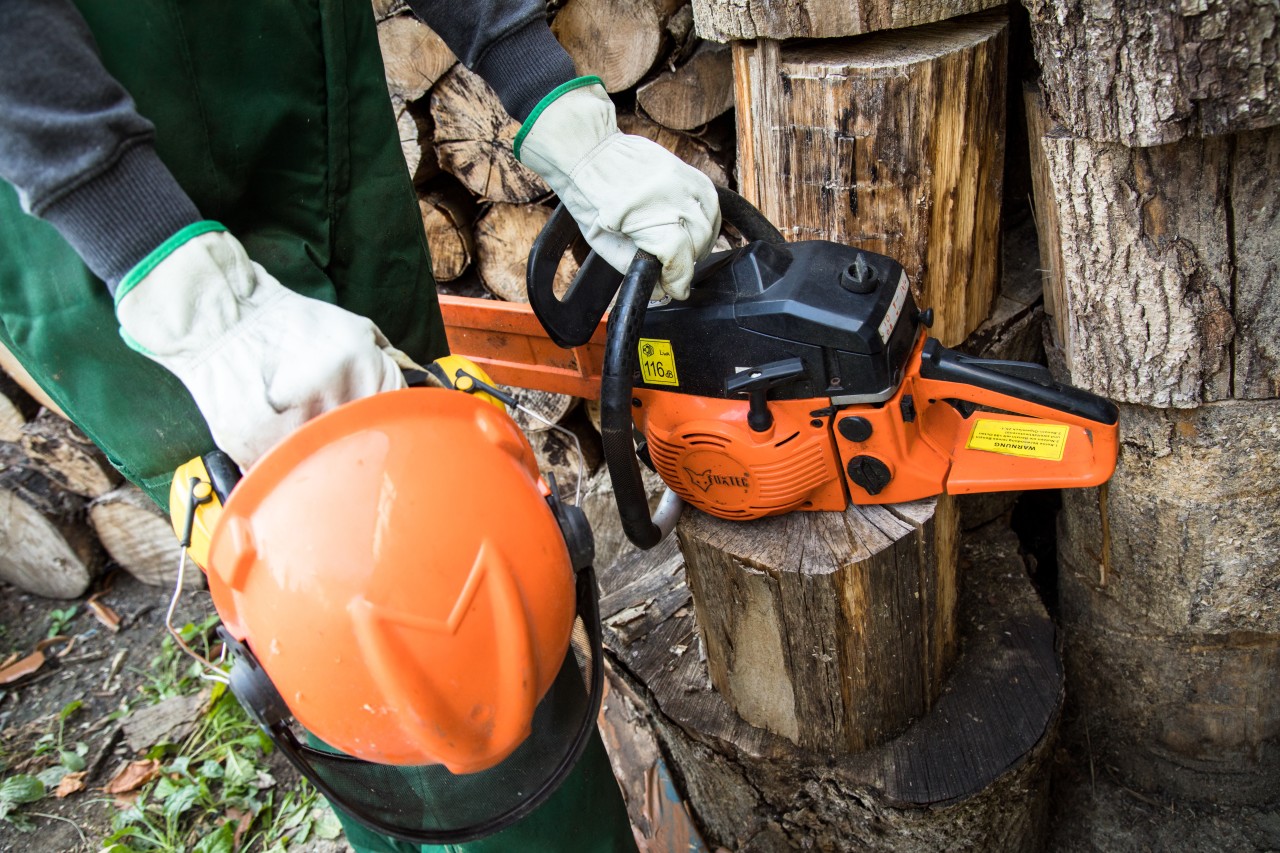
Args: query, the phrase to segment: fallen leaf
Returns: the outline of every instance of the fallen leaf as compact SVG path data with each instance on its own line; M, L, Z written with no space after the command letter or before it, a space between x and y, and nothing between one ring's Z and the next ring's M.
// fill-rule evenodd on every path
M0 684L8 684L37 671L42 667L46 660L44 653L38 649L29 655L7 666L0 670Z
M149 759L130 762L122 768L115 775L103 788L104 793L111 794L122 794L136 790L143 785L159 776L161 764L157 759Z
M84 789L85 785L84 779L88 771L79 771L77 772L67 773L62 779L57 786L54 793L57 798L64 798L70 794L75 793Z
M0 671L11 665L21 657L20 653L16 652L13 652L4 659L0 664Z
M252 812L231 807L226 812L220 822L236 821L233 840L233 850L239 850L243 839L252 824L254 816Z
M95 618L110 631L114 633L119 631L121 618L112 608L96 600L101 593L98 593L88 599L87 604Z

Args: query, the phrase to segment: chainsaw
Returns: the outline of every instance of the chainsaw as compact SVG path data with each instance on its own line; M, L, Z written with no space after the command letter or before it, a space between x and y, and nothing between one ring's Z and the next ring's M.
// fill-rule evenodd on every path
M657 259L639 252L624 275L590 253L562 299L552 291L557 266L580 234L563 205L554 213L532 247L528 268L529 303L546 336L573 358L551 357L517 310L505 306L479 309L442 297L452 348L484 366L498 382L571 393L597 385L604 452L625 534L640 548L653 547L664 534L650 514L637 460L651 467L684 502L719 518L745 520L795 511L842 511L852 504L898 503L936 495L1097 485L1109 479L1117 458L1118 407L1102 397L1058 382L1039 364L977 358L947 348L927 335L933 312L917 308L903 267L888 256L829 241L786 242L774 226L739 195L720 189L722 217L746 244L712 254L697 265L688 300L649 302L661 271Z

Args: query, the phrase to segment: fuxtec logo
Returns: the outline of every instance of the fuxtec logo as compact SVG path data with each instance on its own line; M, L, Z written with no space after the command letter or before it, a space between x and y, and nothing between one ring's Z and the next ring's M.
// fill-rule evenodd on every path
M713 486L725 486L747 490L751 487L747 474L744 472L740 475L726 475L707 469L699 472L686 467L683 469L693 485L705 492L709 492Z

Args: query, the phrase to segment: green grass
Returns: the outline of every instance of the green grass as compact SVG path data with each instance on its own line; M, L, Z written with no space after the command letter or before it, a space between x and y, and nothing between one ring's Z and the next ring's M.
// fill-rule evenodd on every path
M194 731L179 743L154 744L145 757L161 761L161 775L140 789L133 803L115 813L111 834L100 842L101 853L283 853L287 846L315 837L337 838L341 828L331 810L305 780L290 790L282 790L269 773L270 739L248 717L224 684L201 678L202 667L184 654L167 634L157 655L150 661L137 702L150 705L174 696L189 695L212 685L211 697ZM54 728L36 741L33 757L47 756L51 764L37 774L16 774L0 780L0 819L29 830L39 801L50 795L65 774L84 769L85 743L65 741L65 722L82 707L78 700L61 709ZM216 617L181 628L183 640L207 657Z

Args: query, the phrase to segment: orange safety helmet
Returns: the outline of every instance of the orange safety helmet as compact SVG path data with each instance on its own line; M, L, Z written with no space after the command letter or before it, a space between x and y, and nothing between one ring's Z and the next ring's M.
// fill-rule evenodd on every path
M237 660L230 679L235 693L305 775L353 815L379 830L421 843L449 843L491 833L530 812L567 776L590 733L599 703L599 632L589 530L575 508L563 506L540 477L529 442L505 412L464 392L435 388L408 388L351 402L306 423L257 462L231 491L211 534L206 571L212 597ZM290 715L328 749L304 746L286 725ZM404 768L421 774L409 783L389 772Z

